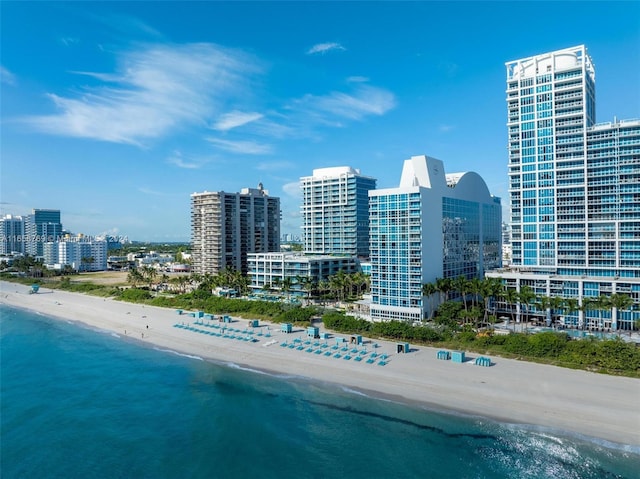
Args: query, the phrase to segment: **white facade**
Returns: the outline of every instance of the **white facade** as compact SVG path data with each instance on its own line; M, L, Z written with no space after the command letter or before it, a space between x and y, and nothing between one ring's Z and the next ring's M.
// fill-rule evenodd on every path
M512 269L489 275L508 278L514 288L529 286L539 294L577 298L594 297L625 291L640 305L640 119L595 124L595 69L584 45L506 63L506 97L508 118L509 178ZM570 315L571 325L618 329L620 325L617 320L600 321L601 313L591 312L586 318ZM628 311L621 315L624 319L623 329L630 329L640 313Z
M370 192L371 284L372 302L370 312L373 320L395 320L420 321L427 316L431 303L422 294L422 284L433 283L438 278L454 278L461 275L468 278L481 277L486 270L500 266L501 248L501 208L499 198L491 196L482 178L474 172L446 175L442 161L424 156L415 156L404 162L399 188L381 189Z
M299 283L300 278L304 278L316 284L341 271L347 274L359 272L359 263L356 257L349 256L307 255L291 252L272 253L257 253L248 255L249 275L251 282L249 287L255 291L263 290L265 286L280 283L288 278L293 281L292 292L299 295L307 294L303 284Z
M315 169L312 176L302 177L300 181L303 197L301 210L303 222L303 230L304 252L312 254L348 254L361 257L368 257L369 251L368 192L376 188L376 179L361 174L359 170L346 166Z
M25 219L21 216L6 215L5 217L0 219L0 255L23 254L25 253L25 245L26 241L25 232Z
M64 241L48 242L43 244L44 261L47 266L56 269L61 269L65 266L70 266L77 271L103 271L107 269L107 241L101 241L91 240L80 238L69 238Z

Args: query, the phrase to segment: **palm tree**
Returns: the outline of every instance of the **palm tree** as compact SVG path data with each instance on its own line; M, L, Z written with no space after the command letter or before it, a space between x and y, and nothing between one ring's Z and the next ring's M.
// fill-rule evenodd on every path
M277 290L281 290L282 284L282 279L279 277L274 277L271 283L271 286Z
M363 290L366 288L367 282L367 276L361 272L357 272L350 275L351 279L351 283L356 289L356 296L361 299Z
M482 292L482 279L475 277L468 281L468 291L473 295L472 302L472 306L475 306L479 304L479 298Z
M465 311L469 310L468 309L467 304L467 297L469 290L469 282L465 276L461 275L456 277L452 282L453 289L457 291L461 295L463 302Z
M562 309L565 314L570 316L571 315L575 312L579 310L579 303L577 299L575 298L566 298L564 301ZM565 326L566 324L566 319L565 321Z
M505 301L509 307L509 313L511 317L511 321L515 323L514 313L515 315L514 307L518 302L519 298L519 294L515 288L509 288L505 287L503 294ZM514 327L515 330L515 324Z
M310 300L311 293L314 287L314 283L312 279L312 278L305 276L296 276L297 283L300 284L302 290L306 291L307 295L307 304Z
M484 304L484 322L488 321L489 302L493 299L495 304L503 289L502 286L502 280L499 278L486 278L482 280L480 289ZM495 313L495 305L494 307L494 315Z
M551 326L555 328L556 327L556 323L555 319L558 311L563 311L565 307L566 301L565 299L559 296L554 296L550 298Z
M289 298L289 294L292 288L293 282L292 278L290 277L286 277L282 280L281 285L281 289L285 294L287 298Z
M334 276L329 277L329 283L331 291L334 291L336 296L339 301L344 298L344 292L346 284L346 275L343 270L339 270Z
M326 280L320 280L317 286L319 294L323 305L325 304L325 296L327 291L330 291L330 285L328 281Z
M582 320L579 320L578 327L580 329L585 329L587 322L587 312L595 308L595 302L596 302L595 298L587 297L583 297L580 305L578 309L581 313Z
M427 283L423 284L422 291L423 296L427 297L429 302L430 307L429 314L429 320L432 320L434 311L434 296L438 291L436 285L433 283Z
M534 304L535 308L541 312L546 320L550 320L551 310L550 312L551 304L551 298L547 296L540 296L536 298L536 299ZM549 325L548 321L546 325Z
M536 298L536 295L532 288L526 285L523 286L522 285L518 294L518 300L519 308L521 311L524 304L526 310L527 318L524 325L525 331L527 328L527 324L529 313L530 308L529 307L533 302Z
M149 284L149 288L150 290L152 286L155 279L157 275L157 270L151 266L144 266L141 273L143 278L143 280Z
M130 270L127 276L127 282L131 283L131 285L135 288L140 283L144 281L143 274L142 276L141 272L136 268Z
M354 286L352 274L345 274L343 280L344 285L343 286L343 294L345 299L351 299L353 291L353 286Z
M437 290L441 295L441 303L447 302L449 299L449 294L453 287L451 278L436 278L436 281L435 285Z
M613 293L609 299L609 303L611 307L612 311L612 329L615 331L619 331L618 320L618 315L619 311L624 310L628 310L633 306L634 302L630 296L626 294Z
M610 299L607 295L600 294L595 301L595 308L598 312L598 323L597 328L603 328L604 324L603 323L602 313L606 310L608 310L611 308L610 303Z

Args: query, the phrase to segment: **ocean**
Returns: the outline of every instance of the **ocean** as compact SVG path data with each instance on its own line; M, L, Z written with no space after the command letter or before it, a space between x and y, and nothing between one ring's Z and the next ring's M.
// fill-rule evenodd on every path
M2 479L139 478L379 478L561 478L639 478L640 450L537 428L498 423L489 419L430 411L417 406L370 397L344 387L245 369L233 364L218 364L170 351L157 349L115 334L21 310L0 306L0 390L0 470Z

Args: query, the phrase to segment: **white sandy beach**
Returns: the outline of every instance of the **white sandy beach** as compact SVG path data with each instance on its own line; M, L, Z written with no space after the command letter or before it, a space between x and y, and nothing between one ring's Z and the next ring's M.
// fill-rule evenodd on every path
M395 354L395 343L365 338L365 346L372 352L372 342L378 343L377 353L389 354L388 363L384 366L318 354L282 347L279 343L297 338L306 339L306 332L299 328L291 334L280 333L280 325L270 325L271 338L257 337L260 341L254 343L207 335L175 327L176 323L195 323L195 319L187 315L178 315L175 310L140 305L44 288L36 294L29 294L30 287L0 281L0 304L28 309L63 319L82 322L93 327L114 332L155 346L218 361L229 362L257 369L301 376L394 397L406 402L420 402L435 410L452 410L496 419L507 422L532 425L570 432L636 447L640 445L640 380L592 373L493 357L491 367L475 366L472 361L462 364L437 359L437 349L413 345L410 354ZM233 328L246 329L247 320L234 318ZM266 333L266 323L261 322L262 331ZM331 347L335 342L333 336L328 342ZM472 359L478 355L468 354Z

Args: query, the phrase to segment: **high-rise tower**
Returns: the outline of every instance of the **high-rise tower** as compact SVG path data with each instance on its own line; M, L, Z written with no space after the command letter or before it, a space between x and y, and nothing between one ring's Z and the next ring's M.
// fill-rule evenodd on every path
M506 62L506 88L511 239L513 271L499 273L519 289L523 284L531 287L537 295L575 297L584 303L583 298L606 296L616 293L626 293L640 303L640 120L596 124L595 67L584 45ZM619 329L618 320L622 321L624 329L630 329L638 313L602 311L565 314L565 323L601 329Z
M246 274L248 270L247 263L247 254L252 253L280 251L280 198L270 197L260 184L257 189L245 188L239 193L213 192L193 193L191 197L191 229L193 264L194 271L201 274L205 273L216 274L227 267Z
M303 224L304 252L312 254L347 254L360 257L369 257L369 205L368 192L376 188L376 179L361 174L360 170L349 167L332 167L312 170L314 175L300 178L300 182L303 195L302 212Z
M507 63L507 86L509 169L513 264L554 268L565 262L567 266L586 267L586 256L578 259L574 240L568 244L560 239L558 229L572 228L566 224L587 223L586 194L586 131L595 121L595 73L593 65L584 45L523 59ZM584 241L586 236L575 235L570 239ZM566 263L567 253L574 261Z
M501 263L501 200L491 195L483 179L474 172L446 174L443 161L424 156L413 156L404 163L399 187L370 191L371 279L372 300L370 310L372 320L422 321L437 305L432 298L425 298L422 287L426 283L433 283L439 278L481 278L487 270L499 267Z
M42 209L33 209L31 214L26 216L25 225L25 235L27 239L25 243L25 253L38 257L43 257L43 245L47 242L58 241L62 233L62 228L60 210Z

